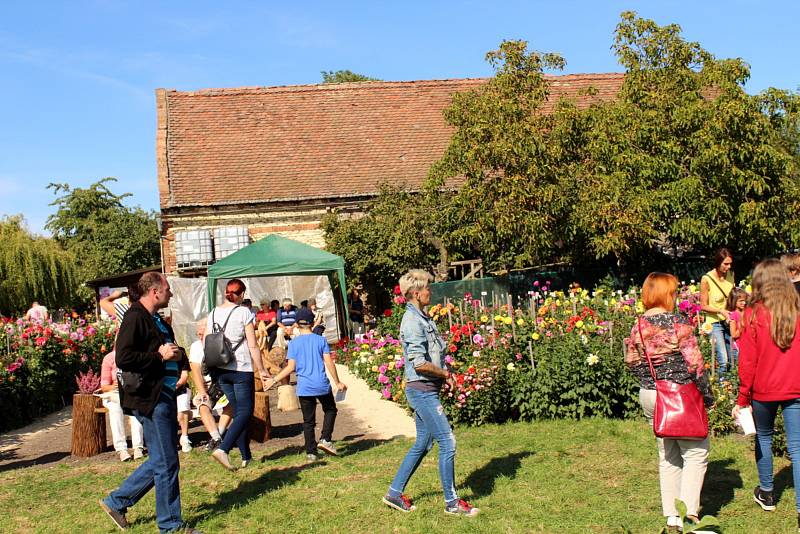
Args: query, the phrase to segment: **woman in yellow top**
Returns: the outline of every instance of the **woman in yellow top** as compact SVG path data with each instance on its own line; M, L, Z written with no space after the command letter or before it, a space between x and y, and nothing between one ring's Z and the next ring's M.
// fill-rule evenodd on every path
M711 335L715 342L720 381L723 379L729 364L736 364L729 359L731 339L729 325L729 313L726 309L726 301L734 285L734 275L731 269L733 261L733 254L728 248L722 248L713 255L714 269L703 275L700 285L700 300L701 308L705 315L705 324L711 326Z

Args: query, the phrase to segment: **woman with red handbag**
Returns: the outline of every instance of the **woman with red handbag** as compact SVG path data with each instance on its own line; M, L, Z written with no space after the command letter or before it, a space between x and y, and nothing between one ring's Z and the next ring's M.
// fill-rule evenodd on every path
M791 458L795 488L800 487L800 338L797 331L800 318L800 299L780 260L768 259L758 263L753 272L751 300L743 315L743 328L739 341L740 360L739 369L740 384L737 402L732 414L736 419L742 407L751 406L756 429L755 455L760 485L754 489L754 500L766 511L776 510L773 491L772 437L778 407L782 408L788 451ZM800 530L800 491L796 491L796 507L798 514L798 527Z
M657 437L662 508L670 532L678 532L682 525L674 500L679 499L686 504L688 521L698 521L699 500L707 465L709 446L705 408L714 404L707 377L704 373L704 363L693 328L683 316L674 313L678 284L678 280L673 275L664 273L651 273L643 284L641 298L646 311L633 326L630 337L625 339L626 347L625 363L640 382L640 402L646 417L654 422L654 430L661 435L675 435L667 432L664 423L680 423L684 413L660 413L663 404L670 399L656 397L667 394L662 385L670 386L673 390L688 389L695 397L694 426L706 426L700 431L688 431L689 437ZM696 416L699 409L701 417Z

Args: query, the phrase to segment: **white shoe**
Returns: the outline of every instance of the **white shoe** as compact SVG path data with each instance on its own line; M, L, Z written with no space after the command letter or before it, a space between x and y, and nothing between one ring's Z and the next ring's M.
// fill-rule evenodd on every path
M192 448L192 444L188 436L189 435L182 435L179 441L182 449L182 452L187 453L191 452Z
M126 449L122 451L119 451L119 457L120 461L125 462L129 461L131 460L131 456Z
M338 452L336 448L333 443L327 440L322 439L317 443L317 448L329 454L334 456L338 456Z
M141 459L144 457L144 453L143 448L139 447L138 447L134 449L133 458L135 460Z

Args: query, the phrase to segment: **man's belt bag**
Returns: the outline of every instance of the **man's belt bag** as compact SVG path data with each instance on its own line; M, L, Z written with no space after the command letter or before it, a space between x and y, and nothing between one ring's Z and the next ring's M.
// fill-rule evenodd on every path
M225 329L231 316L239 306L237 304L230 312L224 323L221 327L214 321L214 313L216 309L212 311L212 321L213 329L212 333L206 334L204 341L204 364L206 368L212 368L225 366L233 360L235 356L235 352L243 342L245 338L244 335L236 345L232 346L230 341L225 336Z
M656 386L656 399L653 417L653 429L656 436L663 438L694 440L704 440L708 435L708 418L701 393L693 381L686 384L679 384L669 380L657 379L652 361L647 353L642 333L641 320L639 320L638 325L643 350Z

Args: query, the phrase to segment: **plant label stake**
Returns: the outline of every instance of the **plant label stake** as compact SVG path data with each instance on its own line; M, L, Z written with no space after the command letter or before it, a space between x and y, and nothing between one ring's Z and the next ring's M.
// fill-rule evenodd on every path
M534 355L533 357L532 342L528 340L528 349L530 360L532 370L535 370Z

